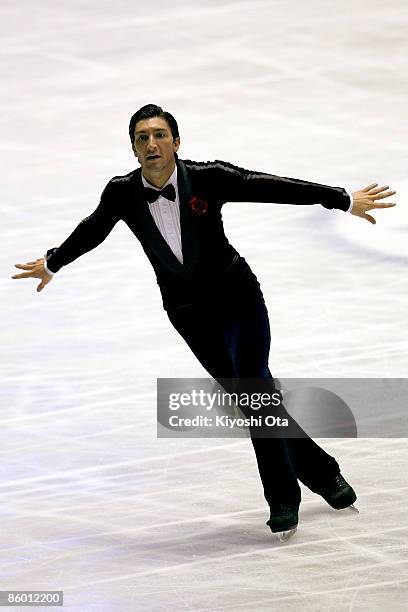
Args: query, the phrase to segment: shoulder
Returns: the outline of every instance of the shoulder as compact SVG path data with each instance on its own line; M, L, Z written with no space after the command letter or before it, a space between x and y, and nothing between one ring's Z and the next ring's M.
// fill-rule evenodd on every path
M126 192L129 188L133 186L139 172L140 175L140 168L123 175L118 175L114 176L108 181L103 190L102 194L105 198L110 196L110 195L114 196Z
M188 170L200 172L204 171L208 171L220 169L231 164L220 160L208 161L194 161L186 159L179 160L184 163Z
M117 175L113 177L109 180L108 185L123 185L130 184L136 178L139 173L140 175L140 168L138 168L126 174L122 175Z
M249 175L266 176L266 172L249 170L227 161L217 159L213 161L199 162L188 160L182 160L185 164L189 172L194 172L198 174L209 174L213 176L217 176L221 178L249 176Z
M231 163L216 159L212 161L203 161L181 160L184 163L189 175L197 179L202 179L220 180L224 179L225 175L236 170L236 167Z

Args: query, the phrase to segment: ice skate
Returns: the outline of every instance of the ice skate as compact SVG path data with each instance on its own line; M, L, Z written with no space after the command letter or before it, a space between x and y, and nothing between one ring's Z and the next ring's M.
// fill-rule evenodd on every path
M298 520L298 514L299 504L277 504L270 504L270 518L266 523L271 529L272 533L277 534L278 538L281 542L285 542L293 536L297 530Z
M291 529L281 532L278 533L278 538L280 542L285 542L289 540L296 532L297 531L297 527L293 527L295 528Z
M357 513L360 513L354 504L357 498L356 494L352 487L351 487L340 473L335 477L331 483L319 489L311 489L316 493L322 496L331 507L337 510L348 508Z

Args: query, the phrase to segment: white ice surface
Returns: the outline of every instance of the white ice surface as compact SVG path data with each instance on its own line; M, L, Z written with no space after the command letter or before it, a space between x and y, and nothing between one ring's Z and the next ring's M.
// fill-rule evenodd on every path
M407 335L407 177L408 11L403 0L287 1L147 2L86 0L2 0L0 11L2 41L1 74L2 239L1 248L2 330L0 484L0 589L64 589L66 610L93 612L273 611L366 612L405 610L408 596L406 499L408 451L405 439L333 439L320 441L336 457L358 494L359 516L333 510L304 487L298 533L285 545L276 543L265 524L268 517L250 440L169 440L156 438L155 378L207 375L166 319L152 270L138 242L122 222L100 247L63 269L41 294L35 291L37 282L10 280L14 264L42 256L46 249L60 244L82 218L96 207L100 192L110 177L135 168L127 136L128 117L139 107L152 101L171 111L179 121L182 143L179 157L197 160L225 159L242 167L357 189L375 181L397 190L397 208L376 212L377 226L339 211L269 204L228 203L223 209L226 230L232 244L246 257L261 282L271 318L272 344L270 366L274 376L404 377L408 374Z

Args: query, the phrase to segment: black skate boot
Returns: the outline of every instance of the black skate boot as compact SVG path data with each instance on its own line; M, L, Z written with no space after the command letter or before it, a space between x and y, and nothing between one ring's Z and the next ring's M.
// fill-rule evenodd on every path
M324 487L317 489L311 489L316 493L322 496L330 506L336 509L342 509L349 507L358 512L357 508L353 505L357 498L356 494L352 487L347 482L339 472L333 480Z
M294 504L274 503L270 505L270 518L266 523L270 528L273 533L277 533L280 541L286 541L296 532L298 523L298 516L299 504Z

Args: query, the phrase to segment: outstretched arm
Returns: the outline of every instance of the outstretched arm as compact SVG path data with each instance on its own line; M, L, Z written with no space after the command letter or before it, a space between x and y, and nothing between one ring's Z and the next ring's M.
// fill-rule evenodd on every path
M320 204L326 208L331 209L335 208L346 211L350 208L350 197L342 187L334 187L299 179L274 175L245 169L216 159L214 163L221 195L224 201L267 202L301 205Z
M111 180L102 193L99 205L92 214L81 221L71 234L59 247L48 250L45 257L22 264L14 264L18 268L22 269L26 272L12 276L13 279L26 278L40 278L41 282L37 287L37 292L41 291L52 279L54 273L80 256L98 246L108 235L114 226L121 217L117 197L117 193Z
M352 194L352 202L350 202L350 196L344 188L325 185L293 178L277 176L271 174L248 170L220 160L215 160L213 166L219 188L219 193L224 201L267 202L283 203L300 205L319 204L328 209L337 209L351 212L372 222L374 218L366 214L367 210L374 208L383 208L394 206L394 203L376 204L375 201L393 195L395 191L385 191L389 186L374 189L378 184L372 184Z

